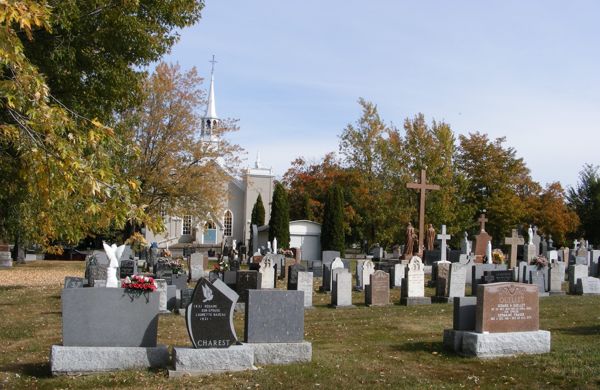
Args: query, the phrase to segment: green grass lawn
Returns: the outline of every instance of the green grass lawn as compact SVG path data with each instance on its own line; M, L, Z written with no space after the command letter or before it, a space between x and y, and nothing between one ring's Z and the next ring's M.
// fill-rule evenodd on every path
M49 355L51 345L61 343L60 282L65 275L83 276L83 262L46 261L0 270L0 304L2 316L0 323L0 388L136 388L281 388L303 389L384 388L600 388L600 297L586 296L568 296L543 298L540 302L540 329L552 331L552 353L543 355L485 360L460 357L442 348L442 331L452 326L452 305L442 304L413 307L394 305L376 308L364 307L364 294L354 293L355 309L328 309L330 295L315 292L314 301L315 309L305 311L305 339L313 344L313 361L308 364L260 367L255 371L189 378L169 379L166 370L148 371L133 371L74 377L54 377L50 376ZM162 315L159 321L159 344L190 346L183 317L175 315ZM238 338L243 339L243 316L236 315ZM399 292L395 289L392 293L392 302L399 301Z

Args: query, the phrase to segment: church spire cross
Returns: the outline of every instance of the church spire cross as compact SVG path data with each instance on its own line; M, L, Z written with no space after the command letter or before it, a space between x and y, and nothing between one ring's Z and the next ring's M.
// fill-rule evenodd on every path
M211 77L214 73L214 66L216 62L217 64L217 61L215 59L215 55L213 53L212 57L212 60L210 61L208 61L212 64L211 69Z
M425 204L426 190L439 190L441 186L432 184L427 184L426 174L426 170L422 168L421 172L420 183L407 183L406 187L420 191L419 223L419 244L418 253L422 256L423 249L424 235L424 226L425 208Z
M485 223L489 221L488 220L485 216L485 213L483 213L479 216L481 217L477 220L481 223L480 224L481 228L480 229L481 231L485 231Z

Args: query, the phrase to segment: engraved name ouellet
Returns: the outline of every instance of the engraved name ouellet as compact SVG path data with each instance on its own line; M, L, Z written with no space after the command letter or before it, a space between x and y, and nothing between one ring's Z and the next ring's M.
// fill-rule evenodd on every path
M502 288L501 292L498 298L498 304L491 308L490 321L508 321L529 320L533 318L528 312L532 311L532 307L527 305L525 302L525 289L511 286Z

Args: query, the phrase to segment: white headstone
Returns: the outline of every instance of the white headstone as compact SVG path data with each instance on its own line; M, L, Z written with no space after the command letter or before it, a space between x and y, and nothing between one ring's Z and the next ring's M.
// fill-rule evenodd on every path
M336 275L336 279L333 285L332 291L331 302L333 306L340 306L340 307L352 305L352 276L346 269Z
M406 266L402 264L394 264L394 268L392 286L395 287L401 287L402 281L403 278L404 280L405 274Z
M297 290L304 291L304 307L312 307L313 287L313 272L307 272L299 271L297 278Z
M440 249L441 251L441 255L440 260L442 261L446 261L447 248L447 244L446 241L451 239L451 235L446 234L446 225L442 225L441 230L441 234L438 234L437 237L438 240L441 240L441 245Z
M167 281L163 279L156 279L155 282L157 288L156 290L159 294L159 311L162 312L166 312L167 310Z
M366 260L363 265L362 272L362 285L361 287L363 288L370 283L370 275L371 275L375 272L375 268L374 263L370 260Z
M488 241L487 244L486 251L487 263L489 264L493 264L492 253L492 248L491 241Z
M409 262L407 266L406 279L406 287L407 297L424 297L424 266L421 259L417 256L413 256Z
M585 265L576 265L578 264L569 266L569 294L575 294L576 292L578 279L584 278L588 277L588 267Z
M270 256L267 255L263 257L260 263L260 267L259 272L261 275L261 289L270 289L274 288L275 278L274 264Z
M204 276L204 258L203 254L195 252L190 255L190 277L192 281L196 281L200 279L200 278Z
M451 265L449 278L448 297L465 297L465 292L466 278L467 266L463 264L457 263L452 263Z
M277 239L275 236L273 239L273 243L272 245L273 249L273 253L277 254L277 250L278 248L277 243Z

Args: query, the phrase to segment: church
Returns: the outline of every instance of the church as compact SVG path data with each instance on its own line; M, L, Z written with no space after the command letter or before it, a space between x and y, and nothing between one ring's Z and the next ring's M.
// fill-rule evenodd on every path
M262 198L265 206L265 220L270 221L270 207L274 186L274 176L271 168L263 168L258 154L254 166L244 169L239 178L231 177L227 182L222 184L224 196L222 202L222 212L218 215L209 215L202 219L196 219L189 215L179 216L164 215L165 229L164 233L156 234L146 228L144 235L149 244L156 243L159 248L169 249L175 255L180 255L194 251L204 251L220 248L223 244L230 245L234 242L247 246L250 238L250 223L252 210L259 194ZM220 123L216 110L214 75L214 57L211 76L206 113L202 119L201 136L209 140L213 137L212 130Z

